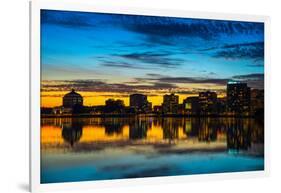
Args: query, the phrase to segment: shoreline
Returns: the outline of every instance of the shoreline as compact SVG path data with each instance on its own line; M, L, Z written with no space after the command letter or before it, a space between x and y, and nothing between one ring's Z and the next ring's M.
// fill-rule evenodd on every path
M240 115L193 115L173 114L167 114L163 115L153 114L73 114L55 115L51 115L41 114L41 118L120 118L139 117L153 117L164 118L168 117L181 118L262 118L260 117L249 115L250 116Z

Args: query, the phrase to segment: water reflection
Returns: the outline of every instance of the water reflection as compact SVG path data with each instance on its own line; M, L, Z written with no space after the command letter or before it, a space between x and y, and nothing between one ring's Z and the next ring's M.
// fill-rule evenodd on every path
M129 138L133 140L136 139L143 139L147 137L147 131L152 127L152 123L148 120L144 119L132 118L133 119L129 119Z
M62 123L62 137L64 140L64 141L68 143L72 146L75 144L73 143L79 142L80 139L82 135L82 131L83 123L80 121L75 119L71 119L71 121L67 122L66 121L63 125Z
M92 180L102 180L139 177L146 177L211 173L250 171L264 170L264 129L263 122L254 119L236 118L167 118L145 117L132 117L130 118L45 118L41 119L41 183L68 182Z
M117 119L111 118L111 119L107 121L103 121L102 125L104 126L105 130L105 134L108 135L120 134L122 133L123 125L124 127L124 122L118 121Z
M251 131L250 124L249 120L245 120L243 121L240 119L236 121L231 123L227 131L227 145L228 149L241 150L239 149L246 150L251 147Z
M134 117L130 118L43 118L41 121L41 147L44 150L54 147L58 150L60 147L67 148L65 145L69 144L68 148L74 148L75 144L80 145L88 145L88 150L91 150L91 144L95 144L92 149L95 150L98 144L114 146L119 144L126 145L136 142L144 144L177 144L190 141L201 143L213 143L220 142L225 144L227 149L240 150L248 150L253 144L262 144L264 139L264 133L263 124L254 119L238 118L168 118L142 117Z

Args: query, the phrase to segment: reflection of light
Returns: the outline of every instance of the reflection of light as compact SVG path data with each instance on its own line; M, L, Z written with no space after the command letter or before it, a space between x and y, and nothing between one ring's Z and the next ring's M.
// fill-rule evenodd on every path
M185 109L187 110L191 110L192 109L191 104L192 103L185 103Z
M112 135L107 135L105 132L105 128L101 126L95 126L89 125L83 127L83 134L81 140L80 138L80 142L93 142L106 141L110 141L127 140L129 137L129 130L128 126L124 126L123 128L123 132L120 134L113 133Z
M41 129L41 142L42 144L53 143L63 143L64 141L62 137L62 131L60 127L56 126L42 126Z
M218 130L217 135L217 141L225 141L226 139L226 133L224 132L219 132Z
M152 128L147 131L147 139L150 140L162 140L163 138L163 131L161 126L160 125L156 125L152 124Z
M128 145L136 143L145 145L150 144L167 143L171 138L175 143L177 147L186 148L210 148L225 147L226 145L237 144L244 144L249 142L248 136L250 127L251 124L256 130L255 132L251 131L251 137L258 141L259 140L263 139L263 130L260 125L254 124L254 120L250 119L222 118L218 125L213 125L212 119L203 119L199 123L195 122L190 119L166 118L164 119L142 118L132 123L143 123L139 126L146 129L140 131L147 131L145 137L134 140L130 139L130 133L129 124L131 119L114 118L106 119L98 118L82 119L78 118L74 119L65 118L57 119L42 119L41 124L41 143L44 150L53 148L58 150L64 147L68 148L69 147L64 141L62 137L62 127L72 129L79 128L81 129L73 131L80 131L81 135L79 142L77 142L75 148L83 147L84 144L89 145L89 150L97 145L114 146L117 144ZM108 132L108 128L103 125L107 123L111 123L110 126L118 125L118 132ZM216 130L211 127L223 128ZM76 127L79 122L80 127ZM136 129L141 129L141 127L136 127ZM83 128L81 131L82 124L84 124ZM200 128L196 127L200 125ZM135 124L130 126L135 126Z
M183 127L179 127L178 130L178 138L181 139L185 139L186 138L186 134L184 132Z

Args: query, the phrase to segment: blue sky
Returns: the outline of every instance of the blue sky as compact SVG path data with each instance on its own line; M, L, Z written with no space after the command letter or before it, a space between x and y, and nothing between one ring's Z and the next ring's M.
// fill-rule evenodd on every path
M134 92L148 90L159 91L172 90L176 92L192 92L207 89L219 90L224 88L228 80L235 80L247 82L252 88L262 88L264 77L264 23L194 19L163 17L156 17L78 12L41 10L41 60L43 87L50 90L59 88L66 89L72 87L86 91Z

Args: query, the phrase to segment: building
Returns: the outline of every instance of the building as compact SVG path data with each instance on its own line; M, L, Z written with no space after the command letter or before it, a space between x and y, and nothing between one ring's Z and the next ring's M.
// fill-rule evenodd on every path
M62 114L70 114L83 113L83 97L72 89L72 91L68 93L63 96L63 102L62 100L63 105L61 106L56 107L52 108L52 113L57 115Z
M187 98L183 100L183 104L184 114L196 115L199 114L199 109L200 111L199 104L199 97L187 97Z
M63 107L66 108L72 108L78 106L83 106L83 97L79 94L73 89L72 90L72 91L68 93L63 96Z
M105 105L104 110L105 113L122 113L124 112L125 104L124 106L124 101L122 100L116 99L118 100L111 99L109 99L105 101Z
M105 101L106 106L111 106L124 107L125 105L124 106L124 101L119 99L115 100L113 99L109 99Z
M251 92L250 89L247 85L247 83L233 82L229 82L227 85L227 108L228 112L235 114L244 115L248 115L250 112Z
M167 95L167 94L163 96L163 100L162 107L164 113L169 113L176 114L178 113L179 101L179 96L174 94Z
M144 113L151 112L152 110L152 103L148 102L147 97L146 95L140 94L133 94L128 97L130 98L129 102L130 107L132 107L136 109L136 112L140 112Z
M58 106L60 107L55 107L52 109L52 113L57 115L64 114L72 114L73 112L73 108L69 107Z
M157 114L162 113L162 106L160 105L156 105L153 107L153 112L155 113L159 113Z
M217 112L217 96L216 92L208 91L204 92L200 92L199 94L199 98L200 114L207 115L212 114L216 114Z

